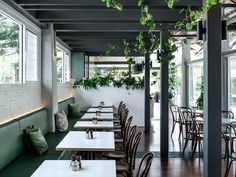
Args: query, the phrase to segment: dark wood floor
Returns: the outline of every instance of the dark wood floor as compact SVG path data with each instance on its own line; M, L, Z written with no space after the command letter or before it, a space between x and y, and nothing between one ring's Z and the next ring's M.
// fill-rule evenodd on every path
M202 157L199 158L198 154L192 159L188 153L191 154L191 145L187 148L187 154L184 158L181 153L182 147L184 142L178 141L178 127L176 127L175 132L172 138L170 138L169 144L170 158L166 159L161 159L158 157L155 158L151 167L149 177L203 177L203 161ZM160 129L159 125L160 121L157 119L152 119L152 129L151 133L145 134L142 139L139 146L138 151L138 157L142 156L142 154L146 152L151 151L158 153L160 149ZM236 162L232 166L228 177L236 177ZM222 159L222 176L224 176L225 169L226 165L226 160ZM139 158L138 158L136 165L138 165ZM170 125L171 128L171 122Z

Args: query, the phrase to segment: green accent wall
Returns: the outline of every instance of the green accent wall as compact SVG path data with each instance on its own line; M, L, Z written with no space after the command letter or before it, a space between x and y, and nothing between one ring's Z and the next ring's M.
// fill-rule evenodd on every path
M80 79L84 77L85 75L85 56L84 52L72 52L71 55L71 78L76 79Z

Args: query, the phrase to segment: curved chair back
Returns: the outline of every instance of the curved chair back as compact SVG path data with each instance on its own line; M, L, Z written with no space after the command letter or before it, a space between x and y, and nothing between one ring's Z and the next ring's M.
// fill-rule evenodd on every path
M178 121L179 119L179 107L176 105L170 105L170 109L173 121L174 122Z
M231 111L226 110L222 110L221 112L223 117L226 118L230 119L234 119L234 113Z
M142 157L139 167L136 177L147 177L152 163L154 157L154 153L152 152L148 152L150 153L147 153Z

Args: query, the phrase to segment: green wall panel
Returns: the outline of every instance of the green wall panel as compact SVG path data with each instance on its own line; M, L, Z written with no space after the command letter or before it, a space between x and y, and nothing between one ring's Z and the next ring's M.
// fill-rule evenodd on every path
M84 77L85 73L85 62L84 60L85 56L84 52L72 52L71 55L71 78L75 79L79 79Z

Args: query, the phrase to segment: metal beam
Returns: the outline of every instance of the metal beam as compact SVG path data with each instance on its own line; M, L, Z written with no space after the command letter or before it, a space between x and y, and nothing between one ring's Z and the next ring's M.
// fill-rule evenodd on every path
M169 86L169 63L167 62L161 64L161 91L160 114L160 154L162 158L168 158L169 146L169 94L168 90ZM161 47L167 43L168 42L169 32L167 31L162 31L161 34Z
M145 101L145 132L150 132L150 118L151 120L150 115L150 55L148 54L146 54L145 59L145 99L144 97Z
M5 2L9 5L14 9L23 15L31 21L36 25L41 28L46 29L47 27L47 26L41 23L37 20L29 13L26 11L15 2L16 1L10 0L2 0Z
M222 120L221 111L221 55L221 40L222 36L221 11L221 5L219 4L212 7L204 17L207 21L206 27L207 35L206 34L207 39L204 43L204 97L204 140L204 177L221 177L221 145L222 141L221 130L221 118Z
M106 6L99 0L55 0L32 0L17 0L17 1L20 5L27 6L35 6L39 5L44 6L51 6L58 5L62 6L66 5L70 5L89 6ZM202 0L180 0L182 1L178 1L175 5L176 7L179 6L201 6L202 4ZM148 1L148 5L150 6L165 7L167 6L167 2L164 0L160 0L156 1ZM137 1L135 0L119 0L119 2L123 4L125 6L137 6Z
M120 11L116 11L112 9L101 10L95 9L83 9L81 10L75 10L67 11L64 13L56 11L38 11L36 18L40 21L43 22L50 22L63 21L90 22L111 22L109 21L118 22L139 22L139 19L141 15L140 10L136 9L126 9L121 12ZM177 21L182 20L185 18L185 14L180 14L179 11L173 10L150 10L150 11L155 18L156 23L157 22L164 23L173 23Z

